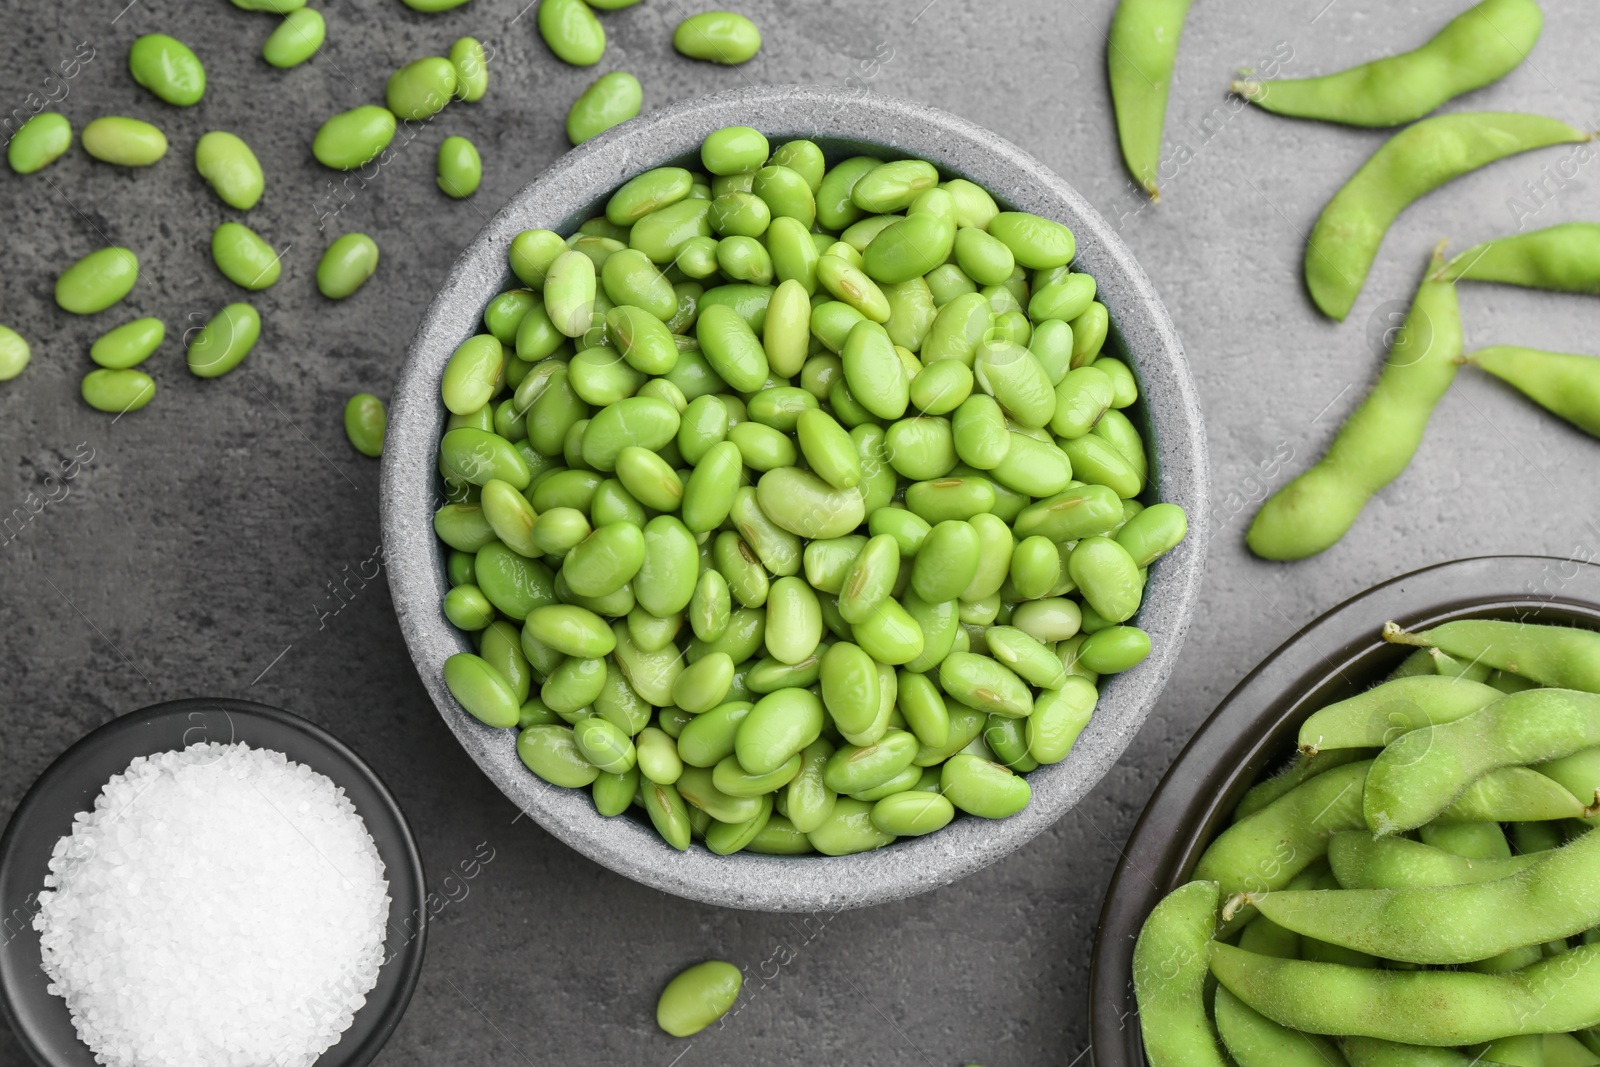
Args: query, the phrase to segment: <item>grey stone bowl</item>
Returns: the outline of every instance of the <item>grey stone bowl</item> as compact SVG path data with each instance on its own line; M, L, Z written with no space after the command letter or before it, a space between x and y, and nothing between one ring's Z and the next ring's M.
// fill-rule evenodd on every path
M779 912L843 909L899 899L952 882L1006 855L1051 825L1082 798L1116 762L1150 711L1174 665L1198 595L1207 540L1209 466L1196 391L1175 328L1133 255L1087 201L1038 161L999 136L941 110L863 91L821 87L779 86L742 89L671 105L621 125L569 153L512 198L469 245L422 319L394 391L382 466L381 517L389 580L399 621L422 680L450 728L478 765L519 807L564 843L623 875L667 892L716 905ZM441 681L444 660L471 645L443 616L440 604L447 585L444 551L432 532L431 516L441 499L435 452L447 416L438 392L443 368L455 347L478 330L486 302L510 284L506 250L515 233L533 227L571 233L583 219L599 214L610 191L644 169L673 163L698 168L698 146L707 133L728 125L754 125L774 140L810 137L834 159L863 152L921 157L987 188L1003 205L1055 218L1075 230L1078 268L1093 273L1114 325L1108 348L1125 357L1139 379L1144 400L1131 412L1152 449L1152 494L1185 508L1193 521L1186 542L1152 566L1144 605L1136 621L1152 635L1153 653L1135 669L1105 679L1097 711L1066 761L1030 773L1033 801L1022 813L999 822L963 817L935 834L850 857L716 856L697 844L681 854L663 843L645 822L599 816L587 792L550 786L531 774L516 757L514 731L488 728L462 710Z

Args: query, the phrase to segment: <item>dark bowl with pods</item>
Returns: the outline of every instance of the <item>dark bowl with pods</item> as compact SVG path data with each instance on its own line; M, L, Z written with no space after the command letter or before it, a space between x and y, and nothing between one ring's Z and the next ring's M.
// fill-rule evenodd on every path
M1044 830L1080 800L1118 759L1144 720L1172 670L1195 606L1205 553L1208 486L1206 446L1196 392L1178 336L1148 278L1110 226L1072 187L1027 153L989 131L938 109L862 91L821 87L783 86L742 89L670 105L623 124L571 151L511 199L468 246L423 317L393 395L383 461L380 509L389 578L400 625L424 685L465 750L509 798L553 835L602 865L654 888L711 904L770 911L808 911L856 907L899 899L951 882L1000 858ZM1093 273L1113 324L1107 349L1125 359L1140 382L1142 401L1129 412L1152 449L1151 497L1179 504L1194 518L1186 541L1151 567L1146 597L1135 623L1151 633L1153 653L1138 667L1105 680L1098 709L1067 760L1029 774L1034 799L1024 811L1001 822L962 818L937 833L848 857L716 856L698 844L680 854L632 816L602 818L585 792L554 787L536 778L517 758L514 731L489 728L468 714L448 692L441 674L445 659L472 646L442 615L441 599L448 588L444 548L433 534L432 517L442 490L435 455L447 415L440 398L440 377L453 349L477 331L485 304L514 282L506 264L509 242L522 229L547 228L565 234L598 213L615 187L644 170L665 165L698 166L699 147L706 134L727 125L754 125L775 142L809 137L834 161L856 154L918 157L987 188L1004 207L1035 212L1067 224L1077 236L1076 269Z
M362 818L384 864L391 904L384 959L375 984L342 1037L315 1061L317 1067L363 1067L376 1057L404 1014L421 973L427 934L426 887L420 852L402 809L377 774L353 751L327 731L288 711L237 699L201 698L165 702L125 714L91 731L63 753L37 779L15 811L0 840L0 1005L17 1044L41 1067L94 1067L97 1058L78 1037L64 999L48 992L49 979L41 966L40 934L31 925L54 845L72 831L75 814L90 811L108 779L125 771L134 758L183 749L191 745L245 743L253 748L275 750L323 775L342 788Z
M1263 774L1286 764L1294 753L1300 724L1314 711L1381 682L1414 648L1386 642L1380 634L1386 621L1415 632L1462 618L1493 618L1600 630L1600 566L1541 556L1493 556L1447 562L1392 579L1350 599L1317 618L1266 658L1229 694L1193 736L1158 785L1129 838L1106 895L1092 959L1090 1017L1094 1062L1101 1067L1146 1067L1132 982L1132 952L1139 931L1156 902L1189 879L1206 845L1226 827L1240 798Z

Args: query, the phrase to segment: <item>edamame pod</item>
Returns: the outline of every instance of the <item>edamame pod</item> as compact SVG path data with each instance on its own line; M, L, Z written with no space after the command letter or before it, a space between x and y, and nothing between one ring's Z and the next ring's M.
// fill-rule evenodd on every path
M1390 224L1413 201L1456 178L1507 156L1556 144L1586 142L1590 135L1558 120L1526 113L1452 113L1425 119L1397 133L1376 152L1327 204L1309 236L1304 265L1306 282L1315 303L1327 315L1342 322L1355 302Z
M1412 634L1387 623L1382 634L1386 640L1403 644L1436 647L1459 658L1481 663L1516 674L1544 686L1600 693L1600 633L1576 627L1541 625L1492 619L1464 619Z
M1219 886L1214 882L1194 880L1164 897L1146 920L1134 945L1133 979L1139 1006L1140 1029L1151 1067L1225 1067L1226 1063L1204 1002L1207 965L1219 903Z
M1452 98L1497 81L1521 64L1540 36L1543 18L1535 0L1482 0L1454 18L1419 48L1323 76L1265 81L1247 79L1231 83L1233 92L1274 113L1367 127L1397 126L1424 117Z
M1182 29L1189 5L1188 0L1123 0L1118 6L1107 37L1106 62L1123 158L1132 176L1154 201L1159 202L1157 180L1163 130L1171 79Z
M1566 354L1513 346L1491 346L1466 355L1462 360L1484 370L1512 386L1547 410L1593 436L1600 437L1600 360L1593 356Z
M1222 984L1252 1008L1282 1025L1310 1033L1339 1034L1434 1046L1470 1045L1522 1033L1564 1032L1585 1026L1599 1014L1600 945L1587 945L1504 976L1458 971L1395 971L1270 958L1219 943L1210 949L1210 968ZM1436 1010L1441 1003L1450 1005L1450 1011Z
M1451 282L1423 280L1374 388L1358 409L1347 419L1322 459L1268 499L1254 518L1245 540L1253 552L1264 558L1282 560L1305 558L1331 547L1352 526L1370 497L1401 474L1415 453L1434 407L1454 380L1461 349L1461 329L1456 293ZM1434 250L1431 272L1442 264L1441 249Z

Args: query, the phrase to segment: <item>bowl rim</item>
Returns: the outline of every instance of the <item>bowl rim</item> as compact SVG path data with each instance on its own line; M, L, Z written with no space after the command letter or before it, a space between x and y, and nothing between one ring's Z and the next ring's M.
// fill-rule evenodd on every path
M389 581L401 628L424 685L461 745L510 799L556 837L595 861L656 889L712 904L769 911L813 911L861 906L903 898L953 881L1002 857L1054 823L1111 768L1139 729L1172 670L1197 599L1207 540L1209 470L1198 396L1176 331L1147 276L1112 228L1081 195L1032 156L990 131L935 108L857 89L766 85L681 101L622 124L565 155L513 197L468 245L421 320L395 388L381 474L381 515ZM1151 567L1146 610L1138 620L1153 636L1153 652L1141 665L1104 683L1099 708L1067 761L1031 773L1035 797L1027 810L999 824L961 819L937 834L851 857L715 856L698 844L679 854L631 819L604 819L581 792L551 787L521 768L512 731L488 728L466 713L444 687L440 667L449 654L471 646L443 617L444 559L430 523L437 502L435 448L444 417L437 384L450 351L477 330L481 309L509 277L505 255L512 235L533 225L569 232L627 177L695 152L705 134L724 125L756 124L773 138L809 137L839 148L916 155L984 186L1009 205L1073 219L1080 265L1095 275L1112 311L1114 331L1140 353L1130 360L1148 410L1160 409L1162 432L1154 438L1151 486L1194 517L1186 542Z
M391 992L383 1002L366 1001L355 1017L377 1008L376 1017L357 1045L343 1046L349 1029L315 1061L318 1067L364 1067L376 1057L399 1024L414 993L424 961L429 920L425 874L418 844L400 805L376 771L345 743L321 726L281 708L234 698L186 698L155 703L116 717L86 732L55 758L28 788L0 835L0 885L28 876L18 870L15 854L21 837L35 824L60 814L48 808L48 795L71 779L79 762L105 748L115 748L123 736L158 730L168 721L185 748L190 733L205 726L183 726L200 713L220 713L227 719L232 742L235 718L263 720L304 737L311 748L320 749L352 770L366 794L377 802L377 810L358 810L383 855L391 905L386 953L380 968L399 965ZM51 1067L60 1062L49 1058L11 980L16 967L8 957L0 970L0 1010L17 1042L34 1062ZM39 970L37 933L32 930L30 913L22 931L9 928L18 911L7 911L3 949L20 940L29 948L32 970ZM325 775L343 791L353 783L291 754L289 758ZM124 768L134 757L172 749L137 746L122 764ZM415 900L410 914L397 917L396 906ZM86 797L91 807L100 787L96 786ZM402 935L396 922L411 922ZM38 888L43 888L43 871L38 872ZM246 741L254 748L271 747Z
M1600 566L1572 559L1533 555L1489 555L1442 562L1394 577L1344 600L1307 624L1254 667L1201 724L1163 775L1129 835L1107 889L1096 929L1089 984L1091 1049L1099 1067L1146 1067L1132 988L1132 955L1135 936L1158 899L1187 880L1201 853L1257 776L1291 751L1300 722L1316 708L1370 686L1413 649L1385 643L1379 632L1390 619L1413 631L1464 617L1513 617L1524 621L1584 622L1600 630Z

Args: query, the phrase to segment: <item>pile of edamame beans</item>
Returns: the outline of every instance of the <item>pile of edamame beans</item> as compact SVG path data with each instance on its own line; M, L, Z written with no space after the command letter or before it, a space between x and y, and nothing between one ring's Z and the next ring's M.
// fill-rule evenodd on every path
M1291 1067L1503 1064L1582 1067L1600 1062L1600 837L1590 831L1600 813L1600 633L1584 629L1469 617L1411 634L1389 623L1384 637L1415 649L1382 684L1316 711L1300 726L1296 761L1245 792L1228 827L1202 853L1191 881L1157 904L1140 934L1134 952L1134 980L1150 1067ZM1220 982L1212 999L1207 974Z
M429 121L453 101L476 102L487 94L490 53L476 37L461 37L443 54L407 62L388 78L382 106L365 103L329 117L317 130L311 149L319 163L336 170L356 170L385 157L401 122ZM91 408L119 415L145 407L155 396L156 382L141 366L165 341L165 323L147 316L113 328L95 342L89 354L98 367L85 375L80 392ZM160 33L142 35L131 44L126 65L133 80L163 102L184 108L199 103L208 86L203 62L184 42ZM140 260L133 250L114 246L91 252L62 273L54 290L58 307L78 315L98 314L129 295L139 276ZM204 133L195 146L194 166L225 204L243 213L255 207L266 189L263 169L247 142L229 131ZM607 34L592 9L618 10L640 0L541 0L537 17L539 33L555 56L576 66L594 65L604 53ZM230 372L248 356L261 336L261 319L253 306L243 301L227 305L188 341L187 364L194 375L210 379ZM747 63L760 50L761 34L749 19L731 11L708 11L684 18L674 33L673 46L688 58L723 64ZM326 37L326 19L303 0L231 0L237 8L282 17L261 48L264 61L279 70L298 66L319 53ZM119 167L151 167L167 156L169 139L157 125L125 116L101 116L85 125L80 140L90 157ZM211 242L213 261L224 276L247 292L268 289L281 278L280 256L271 243L242 222L226 221L215 228ZM613 71L588 88L572 106L565 125L574 145L639 114L644 96L635 76ZM330 301L349 298L376 272L379 246L367 234L349 233L334 239L316 267L317 288ZM26 120L7 144L7 163L19 175L35 174L63 156L73 145L72 123L59 112L45 111ZM439 143L436 162L438 188L454 200L471 197L481 185L484 166L472 141L454 134ZM352 446L367 456L379 456L387 418L379 398L364 392L348 400L344 422ZM0 324L0 382L19 376L33 357L27 339ZM466 0L405 0L409 7L429 14L450 10Z
M531 229L511 241L509 263L517 281L483 310L484 330L454 351L440 383L449 417L438 455L447 497L433 525L450 552L444 612L477 646L446 661L445 682L466 710L493 727L520 729L517 750L531 771L554 785L591 789L597 810L611 817L639 806L670 846L685 850L698 835L713 852L853 854L942 828L958 814L1004 819L1029 803L1028 770L1064 759L1097 703L1097 676L1137 665L1151 645L1135 624L1149 566L1187 533L1181 508L1145 503L1150 459L1127 410L1139 397L1134 374L1104 349L1109 319L1092 277L1072 270L1074 235L1057 221L1000 208L985 190L916 159L827 159L810 140L772 146L759 130L733 126L706 138L697 170L662 166L629 180L571 237Z

